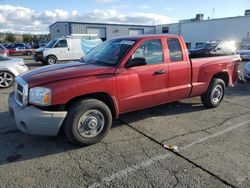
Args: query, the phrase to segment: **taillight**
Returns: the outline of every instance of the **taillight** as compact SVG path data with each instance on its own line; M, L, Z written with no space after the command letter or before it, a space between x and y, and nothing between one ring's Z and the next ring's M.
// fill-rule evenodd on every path
M8 56L9 54L8 50L4 50L3 52L3 56Z

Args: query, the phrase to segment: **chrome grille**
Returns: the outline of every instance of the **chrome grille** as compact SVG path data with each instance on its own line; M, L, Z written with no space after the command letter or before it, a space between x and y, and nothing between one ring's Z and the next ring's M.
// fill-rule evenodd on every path
M28 85L21 77L17 77L16 80L15 95L15 99L18 104L23 107L24 105L25 107L28 103Z

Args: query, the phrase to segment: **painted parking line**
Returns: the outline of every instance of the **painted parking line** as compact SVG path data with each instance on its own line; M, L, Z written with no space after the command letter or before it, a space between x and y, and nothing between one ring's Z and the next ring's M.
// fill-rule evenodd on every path
M157 162L165 159L173 155L169 154L163 154L154 157L148 160L142 162L136 165L131 166L124 169L116 173L114 173L103 179L99 182L96 182L92 184L89 188L93 188L100 187L102 184L110 182L114 180L115 179L121 178L125 176L138 170L143 169ZM181 151L185 150L193 146L206 141L212 138L214 138L236 129L250 124L250 120L247 121L243 122L235 125L224 130L220 131L216 133L203 138L197 141L191 143L187 145L180 148L180 152Z

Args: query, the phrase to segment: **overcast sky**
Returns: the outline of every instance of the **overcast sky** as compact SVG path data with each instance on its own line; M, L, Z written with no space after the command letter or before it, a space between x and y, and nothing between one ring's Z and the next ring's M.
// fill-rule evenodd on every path
M207 1L195 0L149 0L151 1L143 0L91 0L93 1L87 0L44 0L40 1L34 0L0 0L0 32L36 33L49 33L49 25L56 21L75 21L94 22L117 23L144 24L148 25L157 24L172 23L177 22L181 19L194 18L196 13L205 13L205 19L213 16L213 8L215 9L214 18L218 18L244 15L245 9L250 9L250 0L211 0Z

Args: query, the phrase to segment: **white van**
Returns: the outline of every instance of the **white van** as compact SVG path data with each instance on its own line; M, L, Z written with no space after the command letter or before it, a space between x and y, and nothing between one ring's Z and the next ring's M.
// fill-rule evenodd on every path
M65 61L78 60L91 50L93 48L101 43L103 41L94 34L80 34L78 35L73 35L60 38L57 38L50 41L45 47L41 48L38 49L34 51L34 60L36 61L40 61L44 64L46 65L55 64L59 62L60 61Z

